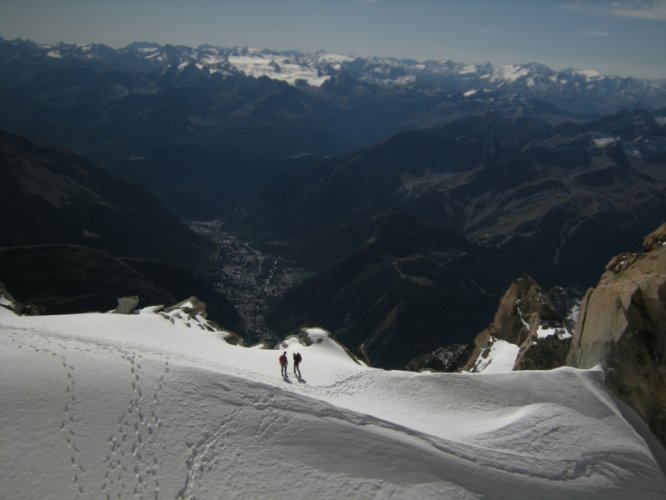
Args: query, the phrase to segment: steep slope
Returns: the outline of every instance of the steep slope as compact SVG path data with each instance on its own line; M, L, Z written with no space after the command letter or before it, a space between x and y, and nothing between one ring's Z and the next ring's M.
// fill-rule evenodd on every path
M87 161L65 150L41 147L22 138L0 130L0 246L30 244L57 243L79 244L99 248L125 256L161 258L178 262L201 253L206 243L166 210L158 200L144 189L118 179ZM27 218L31 224L24 224Z
M583 300L580 317L567 361L570 366L585 367L601 365L606 373L606 381L616 394L634 408L649 424L662 443L666 445L666 224L662 224L658 229L645 238L642 251L621 254L610 260L605 272L594 289L590 289Z
M513 281L501 298L492 323L474 338L474 347L465 364L459 368L465 371L489 373L515 370L538 369L553 369L564 365L571 343L572 331L575 326L575 319L567 317L573 309L577 312L577 301L569 298L567 292L559 287L547 294L530 276L524 276Z
M421 374L370 369L357 364L322 331L308 331L311 346L289 338L280 348L303 353L304 383L287 383L278 377L277 351L243 348L226 344L224 331L209 331L177 310L167 313L150 308L135 315L93 314L51 317L18 317L0 305L0 462L3 472L3 495L13 498L136 497L198 498L291 497L305 496L329 499L345 497L454 498L568 498L579 499L660 498L666 485L658 454L650 450L651 437L645 428L631 426L635 416L606 390L597 371L562 370L489 376Z
M0 131L0 277L20 301L44 307L51 313L79 312L93 310L108 310L115 307L117 296L139 295L143 303L173 303L195 293L208 302L211 318L225 322L239 333L245 332L241 320L226 298L193 273L204 269L208 242L194 233L163 207L157 199L143 188L118 179L87 161L65 150L38 146L22 138Z
M352 350L364 349L373 365L393 368L404 365L411 358L445 344L467 341L482 328L495 307L495 298L519 270L520 264L500 251L471 244L456 232L403 215L392 215L387 218L371 241L335 265L303 283L292 288L279 300L272 304L268 321L275 332L290 332L304 325L320 325L331 331Z
M266 188L252 208L232 224L243 235L313 267L330 264L357 246L375 231L379 220L388 213L405 213L458 230L476 242L501 248L524 263L523 271L548 286L563 282L586 287L592 283L610 256L640 238L660 222L660 214L666 212L666 186L663 172L666 129L647 113L636 111L585 124L566 123L556 127L535 118L515 118L492 114L464 118L437 129L400 134L381 144L325 161L309 169L282 176Z
M50 314L58 314L91 311L107 311L115 308L119 297L138 295L144 304L175 304L179 299L132 267L126 264L119 258L101 250L78 245L32 245L0 248L0 275L8 288L20 301L30 303L40 307Z

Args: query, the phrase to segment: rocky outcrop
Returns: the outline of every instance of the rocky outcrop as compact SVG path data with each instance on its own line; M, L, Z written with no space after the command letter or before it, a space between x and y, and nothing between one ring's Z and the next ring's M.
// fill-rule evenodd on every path
M404 369L411 371L423 371L454 372L459 371L466 363L472 353L474 346L473 344L451 344L451 345L439 348L434 351L427 353L412 360L405 365Z
M132 296L128 296L117 298L118 304L116 308L113 312L117 314L133 314L138 306L140 299L136 294Z
M206 310L206 304L201 300L194 296L190 296L190 297L176 304L165 309L165 312L171 312L177 310L181 310L193 317L200 316L205 319L207 315Z
M21 306L9 292L1 281L0 283L0 305L6 308L21 314L16 310L21 307Z
M645 238L642 250L635 253L624 253L612 258L596 288L589 290L582 302L580 317L567 361L568 365L581 368L588 368L599 365L605 370L607 383L616 394L631 406L645 419L662 443L666 445L666 223Z
M19 315L39 315L44 313L44 309L31 304L24 304L15 299L13 295L7 290L4 284L0 281L0 306L7 308Z
M194 296L192 296L172 306L164 308L160 306L159 313L173 323L176 319L184 321L188 327L195 325L204 330L215 333L223 333L223 338L228 344L235 345L246 346L247 344L244 338L234 332L222 328L214 321L207 319L206 303Z
M356 350L354 353L355 357L359 359L365 363L369 367L373 366L370 359L365 343L362 343Z
M566 329L566 312L571 301L563 289L557 287L552 294L545 293L536 281L527 275L514 281L502 297L493 321L490 326L479 334L474 341L474 350L462 370L467 371L478 371L480 366L488 366L482 360L491 355L493 345L498 341L504 341L519 347L514 369L550 369L564 364L568 350L571 336ZM558 300L552 301L550 295L554 295Z

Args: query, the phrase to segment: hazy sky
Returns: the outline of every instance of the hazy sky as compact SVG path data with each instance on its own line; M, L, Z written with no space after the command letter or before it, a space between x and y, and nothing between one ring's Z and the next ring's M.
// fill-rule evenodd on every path
M541 62L555 69L570 67L648 78L666 78L666 0L250 0L0 0L0 37L7 39L21 37L44 43L81 43L100 42L117 48L137 40L195 46L205 43L221 46L248 46L257 48L323 50L348 54L405 57L475 63L489 61L496 64Z

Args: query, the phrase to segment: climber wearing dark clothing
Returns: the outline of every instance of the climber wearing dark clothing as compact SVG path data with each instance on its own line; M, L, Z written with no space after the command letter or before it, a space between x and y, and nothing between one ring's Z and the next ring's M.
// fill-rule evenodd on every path
M293 355L294 369L293 367L294 373L300 380L302 378L299 366L302 360L300 353L294 353Z
M279 361L281 366L281 371L283 378L287 378L287 368L288 362L287 357L287 353L286 351L279 357Z

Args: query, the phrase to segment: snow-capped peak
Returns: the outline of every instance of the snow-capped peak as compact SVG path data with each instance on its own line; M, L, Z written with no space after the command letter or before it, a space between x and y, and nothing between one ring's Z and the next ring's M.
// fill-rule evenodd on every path
M587 81L603 79L605 76L604 74L596 70L573 70L572 73L584 77Z
M151 70L161 66L164 72L176 69L195 68L205 76L215 75L226 77L240 74L254 78L264 77L285 82L295 86L306 84L312 87L320 87L337 74L344 73L345 78L386 88L407 87L429 91L443 89L464 92L481 88L491 91L533 93L537 96L548 98L563 92L570 98L571 93L592 93L622 95L632 102L639 102L641 96L662 95L666 92L663 84L643 82L625 77L607 76L594 69L569 69L557 72L539 63L494 65L490 63L469 64L457 63L447 60L422 60L338 54L325 52L280 51L247 47L226 48L204 45L195 48L139 42L118 50L96 44L76 46L61 43L54 46L41 45L42 53L52 61L70 58L90 59L113 62L114 54L122 55L117 64L125 64L128 55L148 65Z

